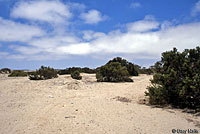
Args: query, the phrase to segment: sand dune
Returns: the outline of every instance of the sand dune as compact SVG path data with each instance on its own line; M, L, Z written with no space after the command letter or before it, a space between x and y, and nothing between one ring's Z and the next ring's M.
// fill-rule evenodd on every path
M59 134L88 134L86 133L95 134L168 134L172 133L172 129L178 129L182 130L191 129L196 129L200 132L200 116L195 115L182 112L182 110L169 108L154 108L154 107L142 104L144 97L144 91L146 91L146 87L150 84L149 79L153 76L142 75L138 77L133 77L135 83L97 83L94 74L82 74L83 79L79 81L73 79L68 75L59 76L59 78L41 81L30 81L27 77L21 78L8 78L7 75L0 75L0 134L20 134L24 133L29 134L49 134L54 133Z

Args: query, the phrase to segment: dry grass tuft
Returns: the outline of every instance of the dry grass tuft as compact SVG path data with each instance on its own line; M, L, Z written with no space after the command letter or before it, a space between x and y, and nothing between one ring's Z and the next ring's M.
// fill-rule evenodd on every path
M112 99L116 99L117 101L130 103L131 101L131 100L125 97L122 97L118 96Z

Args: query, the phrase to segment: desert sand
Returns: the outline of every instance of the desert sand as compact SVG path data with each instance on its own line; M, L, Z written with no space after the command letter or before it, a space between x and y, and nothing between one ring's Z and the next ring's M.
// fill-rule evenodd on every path
M193 129L200 131L200 115L183 112L183 110L171 108L162 108L154 107L144 104L144 91L146 91L146 87L150 84L149 79L153 77L150 75L141 75L138 77L132 77L135 83L108 83L102 82L100 83L96 82L95 74L81 74L84 78L81 80L75 80L70 77L70 75L63 75L54 79L38 81L32 81L27 78L29 77L17 78L9 78L5 75L1 74L0 77L0 134L81 134L168 134L172 133L172 129L180 130Z

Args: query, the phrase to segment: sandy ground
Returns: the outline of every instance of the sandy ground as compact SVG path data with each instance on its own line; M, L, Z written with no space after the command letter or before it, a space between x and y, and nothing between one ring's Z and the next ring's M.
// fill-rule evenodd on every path
M150 83L149 80L152 76L142 75L138 77L133 77L135 83L97 83L94 74L83 74L83 79L79 81L73 79L68 75L59 76L59 78L41 81L30 81L27 77L21 78L9 78L5 75L0 75L0 134L49 134L53 133L58 134L132 134L171 134L173 129L179 130L196 129L200 134L200 116L183 112L182 110L169 108L156 108L148 105L140 104L142 99L144 98L144 92Z

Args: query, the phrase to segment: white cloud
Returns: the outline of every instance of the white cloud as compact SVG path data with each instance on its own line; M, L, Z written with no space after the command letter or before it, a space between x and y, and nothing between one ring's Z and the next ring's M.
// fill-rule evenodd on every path
M159 58L161 53L166 50L170 50L174 47L176 47L181 51L186 48L193 48L200 44L200 35L198 34L200 30L200 23L191 23L189 24L185 24L177 26L172 26L165 29L161 29L157 31L153 32L149 31L149 32L142 33L124 32L126 33L118 32L111 32L108 34L100 37L96 39L89 42L83 42L71 43L59 45L53 47L52 50L44 49L43 50L44 52L48 52L51 54L53 53L58 56L59 55L85 55L112 54L136 55L137 59L142 58L148 59L151 58ZM150 55L151 57L148 56Z
M168 21L164 21L161 25L161 29L166 29L171 27L172 25L172 23Z
M71 2L67 4L71 10L73 10L84 11L86 7L84 4L76 3L73 2L72 4Z
M36 1L26 1L28 2L23 1L17 4L13 9L11 13L11 16L15 18L23 18L36 21L43 21L53 23L66 23L66 20L73 16L72 15L69 10L69 6L65 5L59 1L48 1L44 0L40 1L38 0Z
M131 23L127 24L127 30L131 32L146 32L154 29L158 29L159 27L159 23L155 21L143 20L139 21L138 21Z
M62 36L53 36L42 38L36 39L29 42L30 45L36 47L42 48L48 50L48 48L50 52L51 48L53 52L54 50L54 48L60 46L65 46L71 44L75 44L80 42L80 39L72 35L66 35Z
M93 55L91 56L121 54L143 59L158 58L163 51L170 50L174 47L176 47L180 50L187 48L193 48L200 44L200 22L195 23L191 23L173 26L173 22L166 21L159 23L152 15L148 15L142 20L132 22L125 24L126 27L122 30L118 29L105 33L93 31L92 30L80 31L83 37L78 37L78 35L69 34L70 31L66 32L65 29L61 32L63 27L61 25L61 29L57 29L59 34L51 33L46 33L36 26L22 24L0 18L0 41L11 41L26 42L28 46L16 46L10 49L12 49L19 53L11 56L7 53L2 53L9 58L42 60L53 59L60 59L65 58L71 55ZM70 7L58 1L37 1L25 2L23 1L16 5L12 12L11 16L18 18L26 18L26 19L42 21L59 24L67 21L72 15L68 9L74 9L79 8L82 13L86 7L82 5L71 3ZM86 24L96 24L106 19L98 10L90 10L86 13L83 13L79 17L84 20ZM195 9L197 10L198 2Z
M81 55L90 54L88 53L92 52L92 47L88 44L90 43L76 43L78 44L73 44L65 46L58 47L57 50L59 52L67 55L71 54L69 55Z
M0 17L0 41L19 41L24 42L30 40L35 37L39 37L44 35L45 32L43 31L39 28L35 26L28 25L14 22L9 20L6 20Z
M196 16L199 12L200 14L200 0L195 4L195 5L192 10L191 13L192 16Z
M100 32L96 32L89 30L81 32L83 33L83 39L88 40L86 41L93 40L104 36L107 34Z
M92 42L92 46L94 47L95 52L114 53L122 53L126 54L130 53L134 54L135 53L140 53L146 50L147 50L151 49L151 45L157 42L158 42L159 38L158 38L157 34L153 33L131 33L127 32L129 33L121 33L113 35L107 35L106 37L98 39Z
M156 44L159 51L169 50L173 48L171 47L176 47L180 49L181 51L184 49L189 48L193 48L200 44L200 36L198 31L200 30L200 22L196 22L198 23L192 23L184 24L176 26L172 26L166 29L162 30L158 32L159 36L159 41L160 45L158 44Z
M187 48L193 48L200 44L200 37L199 33L200 29L200 22L195 23L191 23L174 26L169 24L168 27L162 28L152 32L153 31L137 32L131 32L129 31L125 32L121 32L118 30L112 31L107 34L99 33L101 36L97 36L99 32L89 31L85 31L87 35L82 36L89 41L84 41L74 36L69 35L43 38L34 40L29 42L30 46L22 47L17 47L13 49L20 53L20 54L15 57L21 58L23 57L29 59L45 60L50 59L50 60L55 59L62 59L70 56L71 55L85 55L100 56L105 55L107 56L115 54L115 55L120 54L126 55L130 57L132 54L133 58L142 59L160 59L160 54L164 51L170 50L174 47L177 47L181 51ZM138 21L141 22L143 25L143 21ZM13 55L8 58L14 57Z
M198 34L200 29L200 23L188 23L190 24L185 24L176 26L172 26L167 28L158 30L154 32L148 31L150 32L140 33L127 32L123 33L109 34L104 37L91 42L91 45L93 52L98 53L107 53L114 54L112 53L135 54L142 54L141 57L145 57L145 54L151 55L155 57L160 57L160 55L163 51L170 50L174 47L176 47L181 51L184 49L189 48L193 48L200 44L200 35Z
M134 2L130 4L130 8L137 8L141 7L141 4L138 2Z
M30 47L24 46L15 46L15 50L21 53L21 54L28 55L36 55L42 52L42 49L40 48L34 47L30 46L32 47L28 46Z
M107 17L106 16L102 16L100 12L96 10L90 10L86 13L82 13L80 16L80 18L84 20L86 24L97 24L97 23L102 21L106 19Z
M32 59L37 56L37 60L39 56L43 57L42 59L44 59L44 54L46 57L45 59L51 59L55 57L56 58L63 58L63 56L65 57L70 54L83 54L85 53L85 49L83 48L86 48L84 44L85 43L81 43L79 38L76 37L71 35L67 35L63 36L58 36L39 38L29 41L27 46L23 46L13 45L9 47L19 53L19 55L25 58L25 57L28 59ZM40 58L39 60L41 60Z

